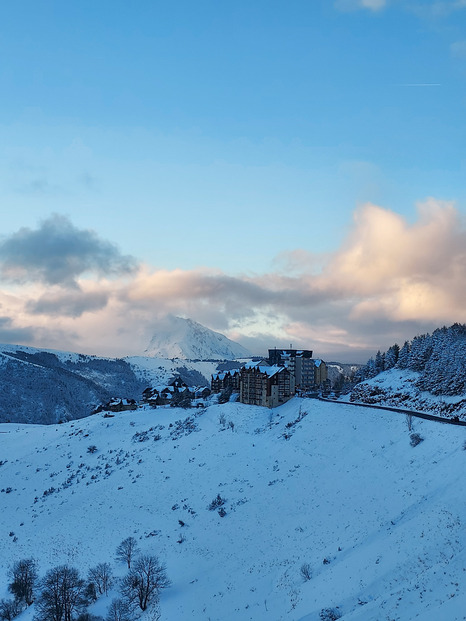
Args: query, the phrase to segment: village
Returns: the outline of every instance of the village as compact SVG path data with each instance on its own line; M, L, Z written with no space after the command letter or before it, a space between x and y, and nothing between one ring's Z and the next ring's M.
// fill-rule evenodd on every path
M204 407L204 400L212 394L218 394L220 403L235 399L241 403L272 408L277 407L296 395L311 395L327 390L329 386L327 363L320 359L314 359L312 350L284 349L268 349L268 357L247 362L233 361L228 363L229 369L211 375L211 386L192 387L186 384L181 377L174 378L167 386L149 387L143 391L140 405L147 405L151 407L166 406L190 408L191 407ZM104 412L118 412L137 409L139 404L135 399L114 398L107 403L99 406L93 413Z

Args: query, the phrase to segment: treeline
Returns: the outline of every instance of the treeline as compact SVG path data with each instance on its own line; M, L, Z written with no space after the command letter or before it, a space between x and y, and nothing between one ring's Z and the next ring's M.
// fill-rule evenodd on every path
M112 590L118 589L120 597L114 598L108 606L105 621L132 621L150 607L154 608L153 618L159 618L158 609L160 591L171 584L164 566L155 555L141 554L134 537L129 537L121 542L116 551L116 560L125 563L128 571L125 577L118 579L113 575L112 568L109 562L100 563L89 569L87 577L83 578L77 569L66 565L57 566L47 571L43 577L39 578L37 560L30 558L17 561L9 569L8 574L9 580L8 589L13 598L0 600L0 621L12 621L29 606L35 605L34 621L104 621L103 617L99 617L89 613L87 608Z
M394 368L411 370L420 373L416 385L419 389L427 391L434 395L458 395L466 393L466 324L455 323L454 325L437 329L433 333L416 336L410 341L406 341L401 348L396 343L383 353L378 351L375 357L370 359L367 364L359 369L355 379L360 382L374 377L384 371Z

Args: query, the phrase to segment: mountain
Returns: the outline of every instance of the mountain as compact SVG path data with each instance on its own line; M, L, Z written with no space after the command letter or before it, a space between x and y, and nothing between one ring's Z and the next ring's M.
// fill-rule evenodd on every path
M146 385L135 374L130 364L121 359L110 359L71 353L50 351L15 345L0 345L0 383L2 387L0 402L0 422L20 422L50 424L88 416L95 407L101 403L105 403L112 397L138 398Z
M211 376L218 366L216 362L202 362L178 361L144 357L131 357L124 359L114 359L14 345L0 345L0 422L14 422L40 424L52 424L87 417L98 406L114 397L139 400L144 389L149 386L166 385L173 378L179 376L190 386L209 385Z
M190 319L185 319L171 315L161 320L157 331L152 338L148 347L145 351L145 355L150 356L171 359L177 358L191 360L225 360L250 357L250 353L242 346L219 333L213 331Z
M274 411L233 402L188 412L174 408L142 409L105 418L100 414L54 426L0 424L0 533L0 599L11 599L7 569L20 559L37 558L40 578L51 568L66 564L77 569L83 578L99 563L109 563L112 573L120 578L128 573L124 564L115 560L115 549L124 538L134 537L141 552L158 556L173 584L160 595L160 620L285 621L316 621L341 618L347 621L380 621L384 619L436 621L465 619L466 597L463 578L466 565L466 519L463 435L460 427L413 419L414 431L425 440L413 448L404 415L296 397ZM88 609L90 614L106 618L109 605L118 595L117 586ZM226 515L208 509L219 494ZM30 621L37 611L34 604L16 619ZM155 618L149 610L139 617L144 621Z

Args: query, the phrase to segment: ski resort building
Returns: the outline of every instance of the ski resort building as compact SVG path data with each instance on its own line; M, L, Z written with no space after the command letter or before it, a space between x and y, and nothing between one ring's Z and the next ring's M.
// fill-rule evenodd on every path
M257 365L247 365L241 369L240 373L239 390L239 401L246 404L263 406L271 408L279 406L289 400L295 393L295 377L289 370L282 366L265 366L259 364Z
M322 386L327 381L327 366L322 360L312 358L313 352L311 350L283 349L269 349L269 355L268 362L272 365L280 365L285 367L294 375L296 383L296 389L304 391L313 389L313 388Z
M239 371L235 370L233 371L229 371L213 374L211 380L211 386L212 392L217 393L229 388L236 392L239 391L240 376Z

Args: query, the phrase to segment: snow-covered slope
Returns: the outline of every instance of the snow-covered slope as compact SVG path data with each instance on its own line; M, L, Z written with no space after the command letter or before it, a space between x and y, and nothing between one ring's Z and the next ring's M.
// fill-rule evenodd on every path
M0 422L20 422L54 424L60 421L67 421L88 416L99 404L106 403L112 398L128 398L140 400L143 390L149 386L165 386L172 378L180 376L190 386L210 385L211 374L216 371L218 363L204 361L172 360L150 357L129 357L123 360L107 358L14 345L0 345L0 384L2 388L0 399Z
M177 358L192 360L226 360L249 357L250 353L245 348L217 332L213 331L190 319L185 319L169 315L159 323L158 329L152 338L144 355L170 359Z
M105 358L12 345L0 345L0 384L2 388L0 398L0 421L42 423L53 423L88 416L99 403L105 403L112 397L139 398L145 386L137 377L131 366L123 360Z
M116 546L127 536L135 537L142 552L159 555L174 585L161 594L162 620L225 621L319 621L320 610L337 606L346 621L414 620L431 621L464 619L466 607L466 497L464 436L462 428L415 419L414 428L425 440L411 448L404 416L334 403L294 399L274 411L235 403L213 405L196 413L173 409L144 409L104 418L101 414L57 426L0 424L0 599L7 596L7 568L15 559L37 557L41 576L50 568L67 562L85 575L89 567L108 561L117 575L124 575L126 569L114 560ZM207 508L218 493L225 499L225 517ZM99 600L89 611L103 616L115 592ZM312 579L304 582L299 570L304 563L310 563ZM18 621L32 620L34 605Z
M420 390L418 386L420 373L404 369L394 368L383 372L371 379L358 384L352 389L351 400L377 405L400 407L429 413L450 418L457 416L461 419L466 420L466 394L453 396L439 395L434 395L427 391Z

